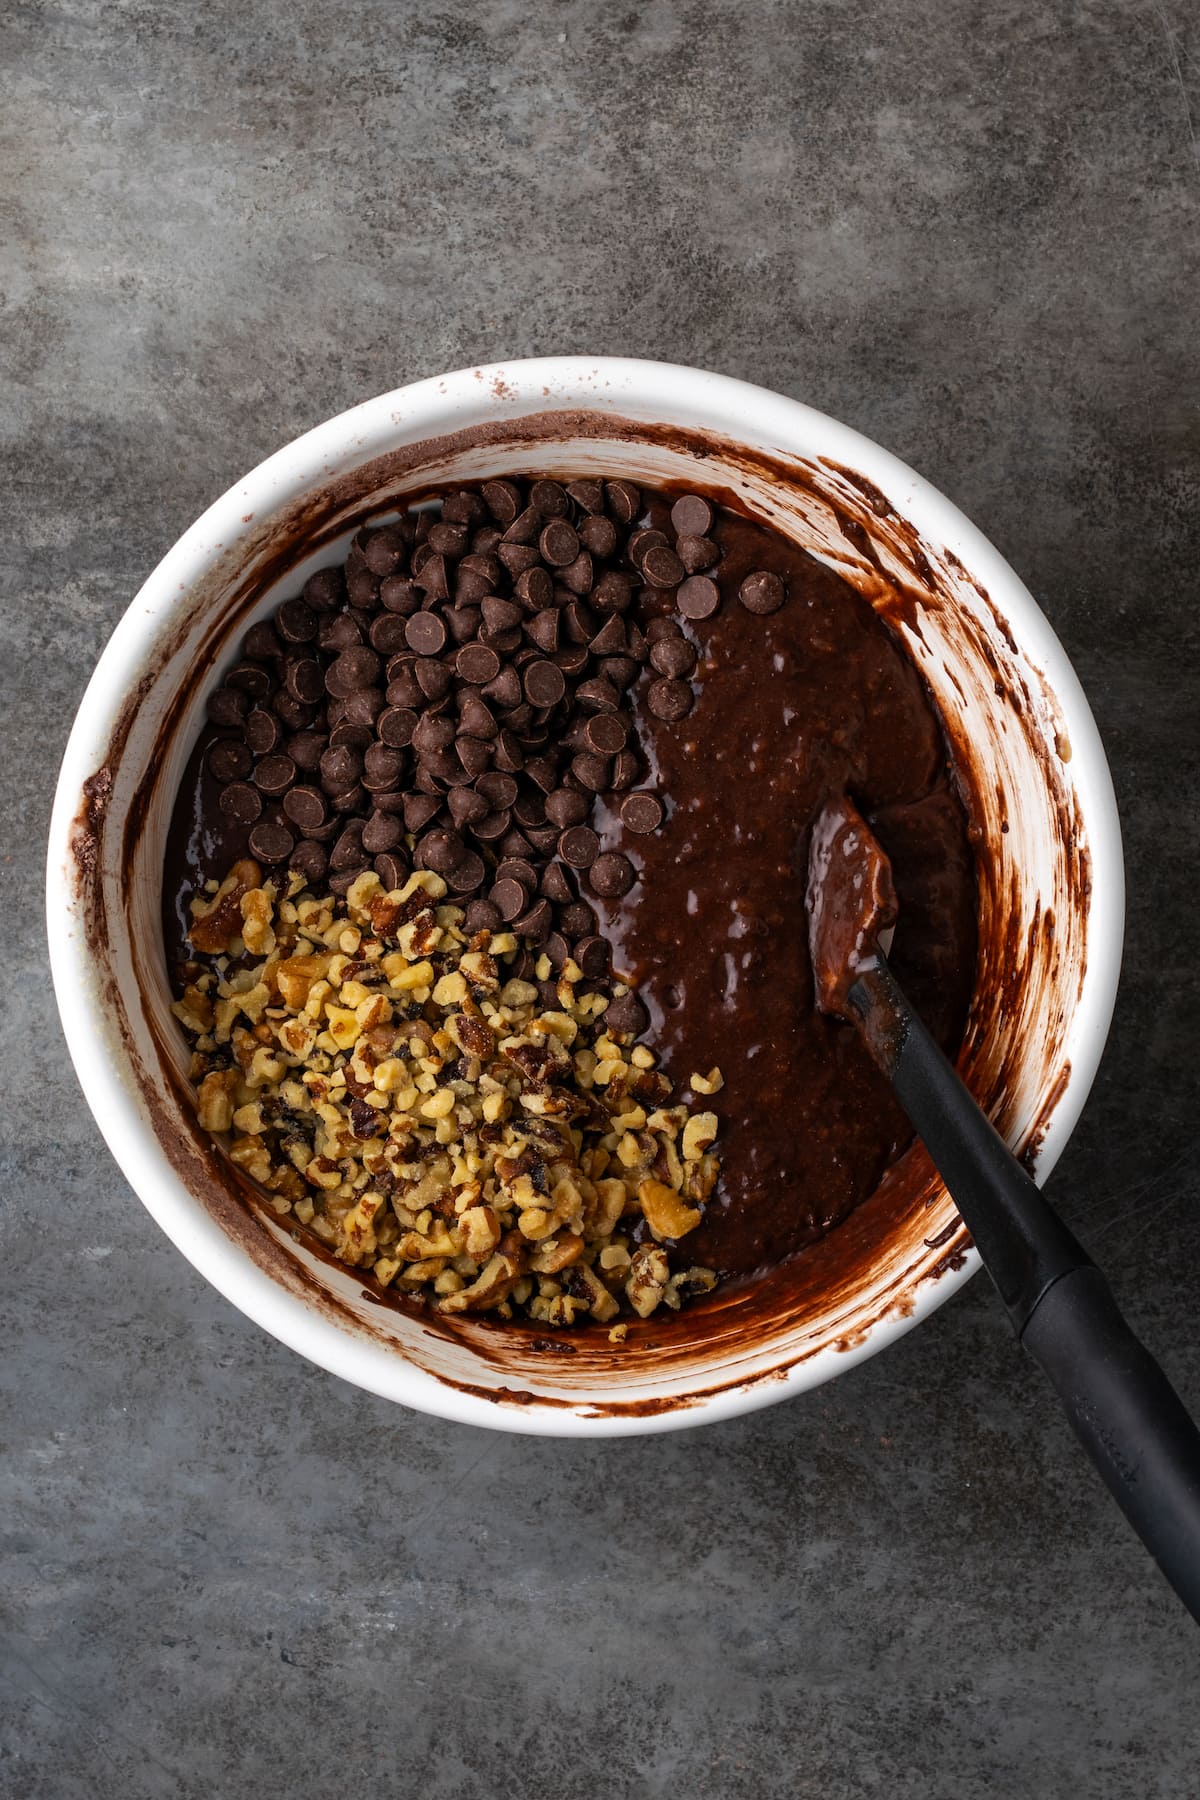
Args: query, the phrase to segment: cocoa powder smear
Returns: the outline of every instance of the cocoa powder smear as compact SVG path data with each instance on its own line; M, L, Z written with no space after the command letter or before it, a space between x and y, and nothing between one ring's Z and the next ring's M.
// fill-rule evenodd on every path
M390 872L444 862L465 888L464 905L493 909L533 947L606 965L599 937L611 947L612 975L631 978L641 1003L630 1014L682 1097L719 1113L721 1178L700 1225L685 1239L688 1260L737 1279L778 1264L825 1234L871 1193L913 1134L852 1028L817 1013L804 908L810 829L829 799L850 794L891 859L900 909L890 962L913 1002L951 1054L963 1031L977 954L975 877L966 821L937 714L915 667L864 597L783 536L699 496L644 492L631 516L628 491L593 508L595 482L574 484L590 501L544 515L528 547L491 580L466 531L456 535L476 564L456 594L452 534L439 536L438 594L405 594L393 626L369 636L387 673L355 685L335 618L366 620L372 576L361 546L350 563L350 606L332 577L321 628L330 645L281 633L276 665L286 718L269 746L243 748L247 710L228 700L202 735L179 790L168 848L163 899L168 960L182 968L190 899L252 845L295 857L304 818L318 819L331 866L348 876L382 843ZM480 738L461 721L485 723L463 680L486 675L480 694L515 667L522 677L508 714L548 743ZM309 742L310 769L287 768L289 743L332 730L317 683L341 657L331 693L351 779L338 795ZM419 691L411 670L438 657L454 671L459 697ZM497 770L517 788L516 811L499 840L486 837L499 813ZM462 774L482 742L493 747L476 774L491 810L467 802ZM720 1066L725 1086L713 1099L689 1093L689 1078ZM405 742L400 712L413 715L426 761ZM472 531L508 531L514 521L481 516ZM592 681L617 687L609 696L573 697ZM577 706L568 743L557 746L566 707ZM504 701L483 699L502 734ZM273 645L261 630L255 642L270 669Z

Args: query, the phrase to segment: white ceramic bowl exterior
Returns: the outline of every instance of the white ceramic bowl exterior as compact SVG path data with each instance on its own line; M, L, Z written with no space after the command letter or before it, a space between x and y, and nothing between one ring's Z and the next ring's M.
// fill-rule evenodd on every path
M351 1381L411 1406L471 1423L549 1434L623 1433L712 1421L816 1385L887 1344L938 1306L977 1266L948 1198L925 1167L872 1201L834 1234L855 1233L853 1279L836 1272L778 1315L735 1308L702 1346L664 1326L661 1344L550 1358L506 1346L496 1328L472 1322L453 1333L377 1302L351 1272L322 1260L227 1197L185 1101L183 1045L171 1018L157 908L165 834L175 787L203 719L204 703L244 630L344 546L360 519L449 481L531 469L558 475L593 472L726 489L839 568L886 612L919 664L974 775L974 808L986 848L980 869L984 955L961 1065L1011 1143L1032 1148L1042 1178L1059 1156L1087 1095L1110 1022L1120 960L1124 891L1118 826L1109 773L1087 704L1061 647L1013 570L954 507L902 463L853 431L795 402L726 378L660 363L556 358L457 372L376 398L317 428L263 463L211 507L162 560L115 630L82 701L63 763L48 849L48 922L53 975L67 1039L83 1089L115 1158L152 1215L193 1264L232 1302L287 1344Z

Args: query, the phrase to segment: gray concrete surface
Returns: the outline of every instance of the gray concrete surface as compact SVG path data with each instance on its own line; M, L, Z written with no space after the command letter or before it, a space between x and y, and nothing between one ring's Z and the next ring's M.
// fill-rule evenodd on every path
M41 915L42 842L59 748L94 656L146 572L189 521L240 472L313 421L408 378L484 359L577 347L697 362L799 395L887 443L956 499L1025 575L1075 658L1106 736L1123 808L1131 881L1126 974L1104 1071L1053 1189L1193 1406L1200 1406L1195 1017L1198 150L1200 31L1187 1L867 0L863 3L387 4L9 2L0 9L0 382L5 1000L0 1069L3 1108L0 1792L27 1800L388 1794L454 1800L685 1796L687 1800L1194 1796L1200 1783L1199 1640L1084 1465L981 1281L896 1349L814 1396L749 1420L666 1439L578 1447L505 1439L392 1410L306 1365L232 1312L160 1237L111 1164L71 1077L48 987Z

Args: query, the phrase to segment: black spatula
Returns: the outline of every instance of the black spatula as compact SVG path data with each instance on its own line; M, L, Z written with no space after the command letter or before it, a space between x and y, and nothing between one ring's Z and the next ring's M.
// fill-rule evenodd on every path
M814 831L809 863L808 902L810 943L820 1009L853 1021L928 1150L1007 1308L1018 1338L1052 1382L1076 1432L1125 1514L1192 1615L1200 1621L1200 1434L1160 1367L1125 1322L1102 1275L997 1134L898 987L879 942L896 922L897 906L889 861L852 803L845 799L829 805Z

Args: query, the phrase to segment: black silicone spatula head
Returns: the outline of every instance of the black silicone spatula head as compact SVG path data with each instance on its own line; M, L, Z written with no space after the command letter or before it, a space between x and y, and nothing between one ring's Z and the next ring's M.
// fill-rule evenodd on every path
M1120 1314L1104 1279L991 1125L894 981L880 941L898 918L898 903L888 859L851 800L841 796L830 803L815 826L810 847L807 895L810 949L819 1008L853 1022L897 1094L957 1205L1007 1309L1018 1336L1053 1383L1074 1427L1120 1505L1191 1612L1200 1620L1200 1434L1167 1379Z

